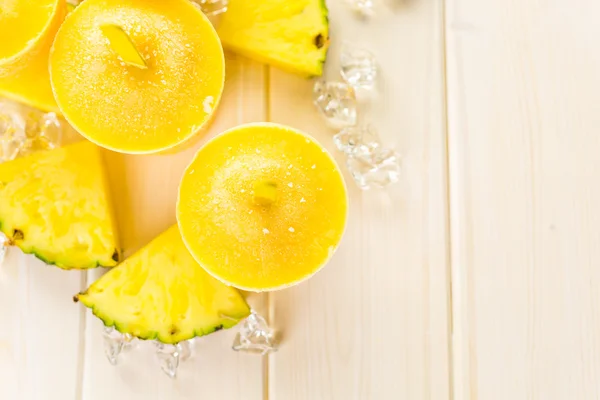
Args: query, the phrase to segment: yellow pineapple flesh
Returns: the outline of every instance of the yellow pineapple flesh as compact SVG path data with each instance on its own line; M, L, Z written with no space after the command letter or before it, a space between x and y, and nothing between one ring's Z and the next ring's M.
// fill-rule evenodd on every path
M324 0L230 0L227 11L223 16L217 29L220 39L225 47L249 57L281 68L285 70L306 76L321 76L329 44L329 32L328 11Z
M66 269L84 269L100 266L111 267L117 264L119 257L119 250L110 197L100 148L89 142L82 142L49 151L40 152L0 164L0 229L12 245L18 246L23 252L33 254L47 263Z
M142 339L155 339L170 344L205 335L224 328L230 328L249 315L250 309L239 291L222 283L208 274L192 257L183 243L177 226L173 226L142 249L106 274L90 286L86 291L76 295L75 299L92 309L94 314L102 320L106 326L113 326L122 333L127 333Z

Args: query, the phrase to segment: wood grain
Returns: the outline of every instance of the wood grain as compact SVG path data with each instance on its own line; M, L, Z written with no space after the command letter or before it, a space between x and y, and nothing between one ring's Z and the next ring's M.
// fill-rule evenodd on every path
M82 273L75 271L64 271L57 268L48 266L31 255L25 255L15 248L10 248L6 259L0 269L0 398L20 400L75 399L81 363L80 350L80 330L82 323L80 310L72 304L72 293L80 290L82 283Z
M455 342L454 355L455 399L514 400L526 399L557 400L574 399L589 400L600 398L600 194L596 183L600 177L599 136L600 53L598 49L600 3L580 0L567 2L540 1L447 0L447 43L453 286Z
M360 93L361 123L372 122L379 130L385 145L396 148L404 157L403 181L387 190L360 192L342 164L350 193L350 215L347 231L339 250L328 265L312 279L291 289L271 294L274 324L282 331L284 341L280 351L270 358L270 399L281 400L448 399L450 395L449 361L449 279L446 192L442 17L441 1L398 2L397 7L380 9L381 13L366 23L355 18L343 2L330 1L332 44L327 65L327 79L340 80L337 63L342 39L372 49L380 66L380 81L376 91L370 95ZM343 158L333 148L332 137L335 132L327 129L311 102L313 82L272 69L270 75L270 116L273 121L292 125L313 135L334 153L339 163L343 164Z

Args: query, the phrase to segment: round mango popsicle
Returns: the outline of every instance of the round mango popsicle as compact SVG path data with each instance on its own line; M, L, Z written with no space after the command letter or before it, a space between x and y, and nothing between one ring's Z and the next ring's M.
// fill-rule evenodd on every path
M274 124L263 123L243 125L221 134L202 147L186 170L180 185L177 206L177 220L183 240L196 261L209 273L226 284L249 291L263 291L281 289L298 283L313 275L325 265L340 243L346 224L348 204L346 188L338 166L324 148L308 135L288 127Z
M51 82L58 105L64 116L78 132L96 144L118 152L140 154L168 151L186 142L202 130L210 120L220 100L224 83L224 54L216 33L206 16L187 0L85 0L68 17L58 32L50 56Z
M0 63L0 95L41 109L45 111L58 111L51 88L48 67L49 52L55 35L67 12L65 0L12 0L10 1L0 1Z

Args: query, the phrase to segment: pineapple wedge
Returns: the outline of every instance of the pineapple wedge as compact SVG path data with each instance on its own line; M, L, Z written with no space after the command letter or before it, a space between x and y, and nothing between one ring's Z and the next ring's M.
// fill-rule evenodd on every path
M23 252L32 254L47 263L66 269L85 269L99 266L110 267L115 266L119 259L117 237L103 163L99 147L87 141L49 151L41 152L0 164L0 230L9 238L9 244L19 247Z
M225 47L258 61L267 63L304 76L318 76L322 74L329 44L329 32L328 11L324 0L230 0L227 11L223 16L217 29L220 38Z
M155 339L163 343L172 344L198 336L202 336L224 328L230 328L249 315L250 309L239 291L222 283L208 274L192 257L184 245L176 224L146 246L95 282L85 291L75 296L74 301L80 301L108 326L114 326L120 333L127 333L142 339Z

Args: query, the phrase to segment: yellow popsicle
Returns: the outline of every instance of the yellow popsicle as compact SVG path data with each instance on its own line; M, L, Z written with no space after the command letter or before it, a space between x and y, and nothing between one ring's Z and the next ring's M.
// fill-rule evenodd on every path
M67 12L65 0L5 0L0 2L0 39L0 73L0 95L28 104L46 111L58 112L58 108L54 99L52 92L48 70L48 62L49 52L55 35Z
M51 82L57 102L64 116L78 132L96 144L118 152L138 154L162 152L187 142L205 127L212 117L221 97L224 83L224 54L216 32L206 17L187 0L84 0L67 18L57 34L50 57Z
M274 124L260 123L240 126L218 136L201 148L185 172L180 185L177 207L177 219L184 242L198 263L213 276L227 284L250 291L260 291L280 289L300 282L311 276L326 264L338 246L345 228L347 215L347 196L344 181L335 162L322 146L309 136L291 128Z

